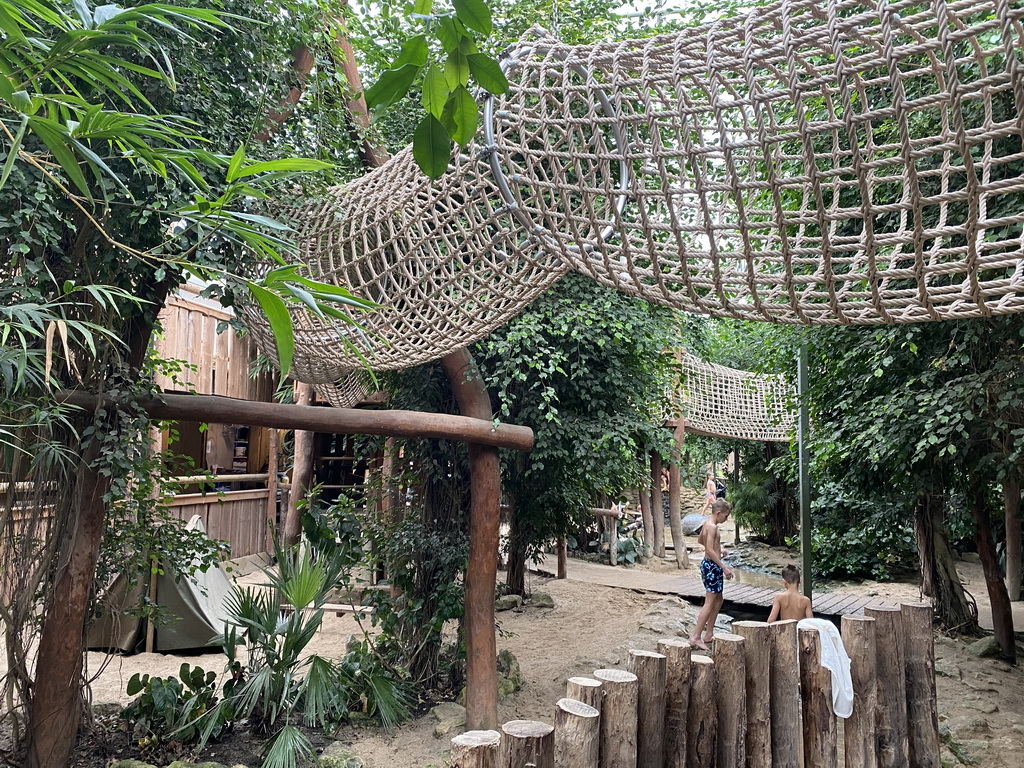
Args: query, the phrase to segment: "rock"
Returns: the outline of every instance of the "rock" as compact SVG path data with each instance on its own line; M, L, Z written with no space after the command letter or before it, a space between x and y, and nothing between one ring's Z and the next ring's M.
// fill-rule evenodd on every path
M940 755L940 760L941 768L957 768L963 764L949 750L943 749Z
M989 742L980 740L969 740L958 743L955 753L962 761L968 764L972 764L980 762L989 748Z
M207 761L196 763L186 761L176 760L168 765L167 768L230 768L218 762L211 761ZM229 767L232 768L245 768L247 766L239 765ZM353 766L350 768L361 768L361 764L358 766Z
M442 702L431 709L431 713L438 722L434 729L434 737L443 738L456 729L464 727L466 723L466 710L463 706L450 702Z
M960 644L956 639L940 634L935 637L935 644L938 646L942 646L954 649L960 649Z
M977 700L972 700L970 701L964 701L963 705L967 708L973 709L981 712L985 714L993 714L999 711L999 709L997 705L989 701Z
M504 698L522 688L524 683L519 663L513 654L508 649L504 649L498 653L497 662L499 697Z
M870 597L873 597L878 595L879 594L877 589L870 589L866 591L866 595Z
M365 762L350 749L349 745L338 741L327 746L317 760L316 764L317 768L364 768Z
M553 599L548 593L535 593L530 600L531 607L538 608L547 608L552 609L556 607Z
M157 768L154 765L137 759L124 759L116 762L111 765L110 768Z
M971 655L981 658L989 658L1001 655L1001 648L999 644L993 636L988 636L972 643L967 646L965 650Z
M982 563L981 562L979 553L966 552L961 555L962 561L969 563L978 564Z
M521 596L512 594L514 595L504 595L496 599L495 604L495 610L500 612L520 608L523 603Z
M936 660L935 665L935 671L937 675L943 676L955 679L961 679L960 666L952 659L941 658Z

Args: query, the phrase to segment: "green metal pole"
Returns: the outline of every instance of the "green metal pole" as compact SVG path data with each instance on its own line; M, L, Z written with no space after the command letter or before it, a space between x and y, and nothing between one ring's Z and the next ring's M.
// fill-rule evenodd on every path
M798 409L798 446L800 525L802 588L804 595L810 598L812 593L812 554L811 545L812 527L810 505L810 487L807 444L809 432L809 418L806 394L808 375L808 350L805 343L799 349L797 371L797 384L799 404Z

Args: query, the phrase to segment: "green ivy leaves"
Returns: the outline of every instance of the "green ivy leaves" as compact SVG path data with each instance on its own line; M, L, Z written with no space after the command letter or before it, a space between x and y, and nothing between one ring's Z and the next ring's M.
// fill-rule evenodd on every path
M377 116L402 99L418 84L421 92L419 101L425 112L414 133L413 154L418 166L432 179L439 178L446 170L451 157L452 141L463 147L471 142L479 126L479 107L470 90L473 83L492 94L503 94L508 88L508 82L497 61L478 51L476 34L488 36L493 28L491 12L484 0L452 0L454 12L435 12L433 0L416 0L411 17L425 26L425 32L407 40L391 65L365 93L368 108Z

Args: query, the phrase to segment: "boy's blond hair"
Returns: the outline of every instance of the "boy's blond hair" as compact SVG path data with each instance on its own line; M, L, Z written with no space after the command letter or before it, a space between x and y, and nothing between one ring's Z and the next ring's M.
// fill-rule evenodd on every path
M731 504L727 501L723 499L716 499L711 506L712 513L724 513L729 514L732 510Z

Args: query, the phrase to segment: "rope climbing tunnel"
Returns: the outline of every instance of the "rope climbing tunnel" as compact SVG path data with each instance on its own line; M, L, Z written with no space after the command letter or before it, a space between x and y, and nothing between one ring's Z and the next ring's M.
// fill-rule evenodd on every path
M1024 311L1024 4L1007 0L903 1L787 0L742 16L667 36L570 47L538 32L522 42L507 55L508 93L484 100L483 132L437 183L420 174L409 151L296 214L304 256L321 278L342 284L385 308L359 318L367 333L325 326L309 315L296 316L295 375L313 383L330 383L361 365L352 344L380 371L433 360L483 337L516 314L571 269L633 296L704 315L804 324L883 324L986 316ZM264 349L273 347L268 327L252 311L246 318Z

